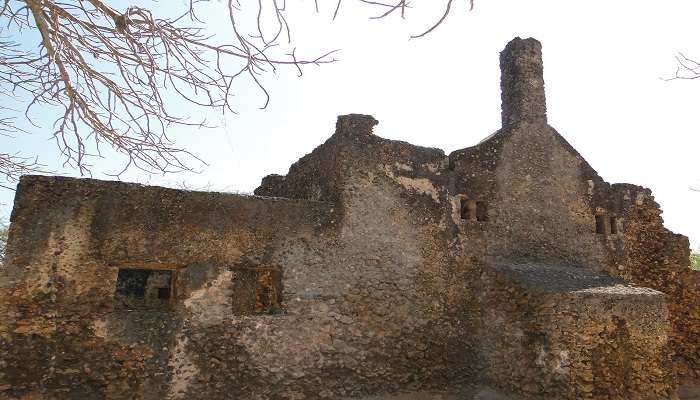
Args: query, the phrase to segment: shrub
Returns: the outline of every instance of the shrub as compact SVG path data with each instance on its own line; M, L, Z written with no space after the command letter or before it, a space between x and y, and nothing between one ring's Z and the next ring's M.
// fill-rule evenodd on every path
M690 256L690 267L691 269L700 271L700 254L698 253L692 252Z

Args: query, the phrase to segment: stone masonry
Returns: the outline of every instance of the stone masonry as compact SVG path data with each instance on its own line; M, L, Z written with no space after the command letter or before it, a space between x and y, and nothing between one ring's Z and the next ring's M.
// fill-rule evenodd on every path
M700 273L689 270L689 240L664 228L660 209L649 189L629 184L608 184L547 122L540 42L515 38L501 54L502 128L476 145L445 155L443 151L373 136L374 117L363 115L339 116L334 135L290 167L287 176L267 175L253 196L186 191L118 182L27 175L20 180L11 219L6 266L0 272L0 399L350 399L672 399L700 381Z

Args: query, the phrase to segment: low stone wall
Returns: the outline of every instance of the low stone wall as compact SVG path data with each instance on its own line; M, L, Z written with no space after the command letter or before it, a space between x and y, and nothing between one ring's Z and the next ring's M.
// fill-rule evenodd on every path
M689 243L687 237L672 233L663 226L662 212L659 205L655 202L650 190L636 185L623 184L612 186L610 197L612 214L618 216L622 229L617 235L607 235L606 240L611 249L610 261L607 265L607 272L614 276L618 276L637 285L652 288L666 294L669 311L669 321L671 326L669 351L677 378L682 382L700 382L700 308L700 272L689 269Z
M493 386L530 396L540 396L562 399L657 399L669 398L675 389L670 376L668 350L668 312L663 294L654 290L630 286L621 280L599 275L587 269L567 266L524 264L485 266L481 282L485 290L482 299L483 312L482 349L485 353L482 358L487 360L485 376Z
M109 399L216 398L280 399L330 398L396 391L407 387L429 389L470 375L459 364L470 358L448 296L445 259L425 257L442 252L430 236L431 223L416 229L417 220L424 224L434 211L412 215L404 206L403 189L398 185L375 186L372 180L356 179L348 183L343 214L333 203L191 192L112 182L44 177L24 177L20 184L12 219L7 267L0 272L0 328L0 388L4 397L31 396L48 399L103 398ZM141 302L124 302L123 296L138 296Z

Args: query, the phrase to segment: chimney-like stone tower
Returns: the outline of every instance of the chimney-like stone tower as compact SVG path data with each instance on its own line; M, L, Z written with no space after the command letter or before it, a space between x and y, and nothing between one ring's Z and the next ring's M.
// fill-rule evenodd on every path
M503 128L521 121L546 123L546 104L544 88L542 55L540 42L532 38L524 39L517 37L507 44L505 48L500 54L502 109L502 122Z

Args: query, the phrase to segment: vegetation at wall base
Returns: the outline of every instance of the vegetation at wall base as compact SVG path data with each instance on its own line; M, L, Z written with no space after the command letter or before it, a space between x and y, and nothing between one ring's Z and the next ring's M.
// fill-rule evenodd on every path
M694 270L700 271L700 253L692 252L690 256L690 268Z

